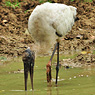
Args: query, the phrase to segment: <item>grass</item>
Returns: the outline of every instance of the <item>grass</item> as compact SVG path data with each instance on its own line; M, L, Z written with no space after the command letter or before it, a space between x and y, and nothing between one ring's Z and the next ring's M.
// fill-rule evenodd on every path
M39 0L39 3L51 2L50 3L53 1L49 0Z
M89 70L81 68L72 68L65 70L64 67L61 67L59 71L59 79L66 79L58 82L58 86L56 88L55 82L52 82L51 85L46 83L46 64L47 64L50 57L40 57L36 59L36 61L34 71L34 91L30 91L31 87L30 82L30 78L28 78L28 90L26 93L24 90L24 77L23 73L16 73L15 75L14 71L17 71L19 69L23 69L23 64L21 60L21 58L15 59L11 61L10 61L4 65L1 65L0 68L0 95L31 95L94 95L95 93L95 82L94 84L95 78L95 69L89 71ZM55 80L55 67L52 66L52 76ZM61 54L60 59L62 59L65 57L62 55ZM56 60L56 55L53 60L54 63ZM84 75L83 77L79 77L79 75ZM89 75L89 77L86 77L86 75ZM74 78L75 75L78 78ZM68 56L66 58L70 57L71 56ZM75 56L72 56L71 57L72 58Z
M94 0L84 0L84 2L92 2Z
M23 12L26 13L29 11L27 10L25 11Z
M81 0L79 1L88 2L92 2L94 0ZM76 0L70 0L72 2Z
M93 50L93 54L95 54L95 50Z
M5 3L6 6L14 8L18 7L19 9L20 5L20 1L19 3L18 0L14 0L14 2L12 4L10 0L6 1L8 0L6 0Z
M15 9L17 6L19 9L20 5L20 2L18 0L14 0L14 2L12 4L10 0L6 0L5 2L5 6L11 7ZM50 3L53 1L49 0L39 0L39 3L51 2ZM85 0L82 2L92 2L94 0ZM70 0L72 2L76 0ZM27 12L26 10L25 13ZM80 0L80 1L81 1L82 0Z
M3 56L0 56L0 60L5 60L3 61L7 60L7 58Z

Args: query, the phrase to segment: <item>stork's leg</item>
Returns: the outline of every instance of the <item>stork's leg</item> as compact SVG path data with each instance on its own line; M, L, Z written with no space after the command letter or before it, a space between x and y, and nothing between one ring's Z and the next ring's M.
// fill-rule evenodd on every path
M25 62L24 64L24 75L25 87L25 92L27 89L27 85L28 73L28 67L27 69Z
M47 78L47 82L51 82L52 77L51 74L51 62L55 52L57 47L57 44L56 44L51 57L47 65L46 66L46 70Z
M30 77L31 81L32 91L34 89L33 86L33 75L34 67L33 65L30 69Z
M59 69L59 42L57 42L57 60L56 73L56 83L54 84L57 84L58 73Z

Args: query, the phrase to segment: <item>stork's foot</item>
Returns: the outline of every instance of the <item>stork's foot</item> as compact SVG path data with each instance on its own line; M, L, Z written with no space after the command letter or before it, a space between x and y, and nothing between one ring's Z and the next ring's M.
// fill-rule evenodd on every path
M52 77L51 74L51 66L52 65L48 64L47 63L46 68L47 80L48 83L51 82Z

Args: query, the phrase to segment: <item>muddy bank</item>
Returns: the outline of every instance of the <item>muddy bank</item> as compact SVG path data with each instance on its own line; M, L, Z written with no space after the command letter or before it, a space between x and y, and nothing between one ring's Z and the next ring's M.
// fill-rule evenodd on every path
M23 51L27 48L26 47L31 45L32 47L32 43L34 43L33 39L27 33L27 28L28 20L29 16L33 10L37 5L41 4L41 2L37 1L28 0L24 1L25 0L20 0L19 7L16 7L14 8L10 6L7 6L5 0L1 0L3 1L0 1L0 37L0 56L10 57L14 57L21 56ZM64 54L74 53L73 52L73 51L78 53L78 54L84 50L87 51L91 51L89 52L93 53L95 48L94 49L95 39L95 0L92 1L94 2L88 2L90 3L84 2L80 2L80 0L75 0L77 1L72 2L68 0L54 0L54 1L52 0L52 2L56 2L63 3L69 5L71 5L77 7L78 14L79 20L79 21L75 23L71 32L64 37L62 38L64 39L60 44L60 52ZM12 0L11 3L13 2Z
M86 67L91 66L95 67L95 54L93 54L86 52L81 52L81 54L78 54L75 58L71 59L72 58L64 59L59 62L60 66L63 66L68 69L68 68L81 67ZM56 61L55 63L52 65L56 65Z

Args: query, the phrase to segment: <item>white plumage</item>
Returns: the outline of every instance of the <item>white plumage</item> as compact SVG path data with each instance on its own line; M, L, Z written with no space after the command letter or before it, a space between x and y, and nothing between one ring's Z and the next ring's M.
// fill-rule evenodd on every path
M46 3L39 5L34 9L29 18L28 24L28 28L29 32L36 42L40 44L42 49L44 48L42 47L46 48L50 47L50 46L54 45L54 44L59 37L59 36L63 36L66 35L67 32L69 32L74 24L74 21L76 17L76 8L72 6L68 6L64 4L52 3L46 2L48 3ZM47 50L49 49L45 49Z

